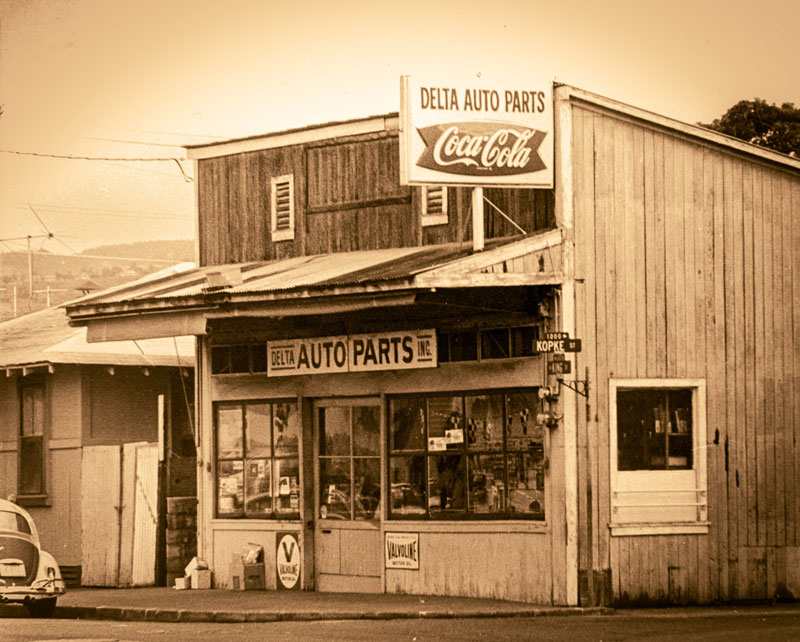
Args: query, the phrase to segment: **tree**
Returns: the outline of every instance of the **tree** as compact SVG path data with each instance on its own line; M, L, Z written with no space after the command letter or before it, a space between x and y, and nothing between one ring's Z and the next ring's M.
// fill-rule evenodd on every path
M721 117L708 124L701 124L701 126L729 135L754 144L765 147L796 157L800 156L800 109L796 108L793 103L785 103L780 106L769 104L764 100L756 98L752 101L744 100L740 101L732 107Z

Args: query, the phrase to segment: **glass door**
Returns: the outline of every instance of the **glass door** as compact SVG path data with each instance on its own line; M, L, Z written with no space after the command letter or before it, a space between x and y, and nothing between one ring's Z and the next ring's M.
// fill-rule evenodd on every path
M334 399L318 401L315 405L316 508L315 565L317 590L340 591L380 591L382 552L380 536L381 502L381 440L380 401L376 399Z

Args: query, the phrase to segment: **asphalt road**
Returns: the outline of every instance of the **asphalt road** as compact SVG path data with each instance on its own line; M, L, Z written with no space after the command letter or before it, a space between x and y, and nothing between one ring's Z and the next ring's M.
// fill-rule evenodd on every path
M257 624L175 624L107 621L0 619L0 641L5 642L50 642L68 640L75 642L197 642L208 640L216 642L233 642L279 640L326 642L337 640L373 642L398 640L411 642L458 641L604 641L700 641L749 642L760 641L794 642L800 639L800 609L728 609L710 614L703 610L623 611L611 616L584 616L520 618L453 619L366 621L339 621Z

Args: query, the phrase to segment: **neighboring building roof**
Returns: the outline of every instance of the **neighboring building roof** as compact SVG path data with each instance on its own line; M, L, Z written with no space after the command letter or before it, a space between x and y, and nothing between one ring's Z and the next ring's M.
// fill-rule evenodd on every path
M194 367L194 337L190 336L162 339L131 340L102 343L87 343L87 328L71 327L64 307L59 306L45 309L0 323L0 367L7 370L20 369L59 364L67 364L190 367ZM105 290L106 293L124 291L125 285ZM140 285L146 281L146 277L135 282ZM173 268L166 273L175 273Z

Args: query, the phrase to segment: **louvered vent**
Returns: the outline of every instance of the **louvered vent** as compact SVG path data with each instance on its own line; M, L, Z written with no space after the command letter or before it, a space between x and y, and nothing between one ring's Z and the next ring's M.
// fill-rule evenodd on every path
M291 229L291 185L289 181L277 182L275 188L275 230L286 230Z
M440 186L435 187L428 187L426 190L426 202L425 215L432 216L444 214L444 206L443 202L444 196L444 188Z
M285 175L271 178L271 185L272 190L271 205L272 241L292 240L294 236L294 229L295 225L294 216L293 175Z

